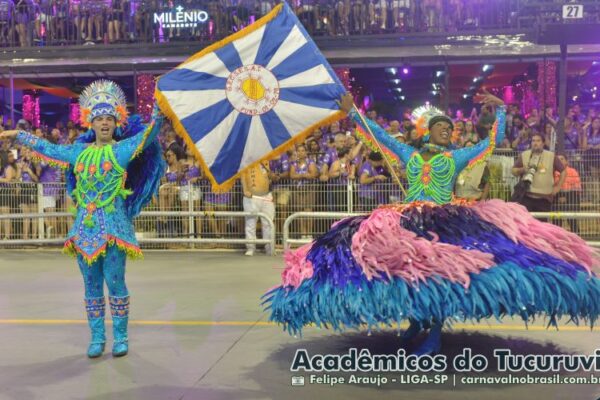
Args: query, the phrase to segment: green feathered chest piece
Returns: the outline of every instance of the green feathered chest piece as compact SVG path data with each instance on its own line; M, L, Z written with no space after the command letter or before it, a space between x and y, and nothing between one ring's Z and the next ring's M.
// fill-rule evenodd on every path
M76 186L73 193L78 208L84 208L87 212L83 223L89 226L93 225L93 221L92 216L97 209L103 209L108 213L113 212L115 208L114 204L117 197L125 198L133 192L125 188L127 173L118 163L114 155L111 144L100 147L92 145L84 150L78 157L76 161L74 172L76 179Z
M419 200L432 200L438 204L442 204L450 202L452 198L453 180L456 169L454 160L450 152L444 152L435 155L426 162L420 153L416 153L412 155L407 164L407 177L409 185L408 198L406 199L410 201Z

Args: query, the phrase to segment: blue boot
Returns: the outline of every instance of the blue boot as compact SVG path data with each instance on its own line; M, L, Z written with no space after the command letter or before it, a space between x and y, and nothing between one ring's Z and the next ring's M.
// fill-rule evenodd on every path
M99 298L89 298L85 299L86 309L88 318L88 322L91 332L91 340L87 352L87 356L90 358L96 358L102 356L105 346L106 339L105 336L105 327L104 323L105 311L105 300L104 296Z
M434 321L426 339L412 354L419 356L426 355L433 355L439 353L441 350L441 335L443 324L444 323L440 322Z
M128 332L127 328L128 324L129 304L129 296L123 297L109 297L110 301L113 324L113 346L112 353L114 357L118 357L125 356L128 352Z

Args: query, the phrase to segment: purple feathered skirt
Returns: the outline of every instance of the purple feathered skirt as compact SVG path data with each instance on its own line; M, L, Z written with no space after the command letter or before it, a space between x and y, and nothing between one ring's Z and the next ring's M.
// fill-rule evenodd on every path
M549 316L551 323L566 315L575 323L584 322L592 326L600 313L600 281L591 270L600 263L593 250L578 236L554 225L536 220L520 204L491 200L485 202L438 205L431 203L418 202L380 207L367 216L351 217L335 223L329 231L311 243L285 255L286 267L282 274L282 284L268 291L263 298L271 320L281 324L291 334L300 334L303 327L310 324L337 330L395 324L409 319L419 321L470 320L517 315L528 321L537 316Z

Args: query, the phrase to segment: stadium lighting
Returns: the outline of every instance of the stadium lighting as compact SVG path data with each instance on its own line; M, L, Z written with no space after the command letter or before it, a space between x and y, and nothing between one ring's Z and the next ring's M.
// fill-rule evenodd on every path
M494 66L490 65L487 64L483 66L482 71L485 72L486 72L492 69L493 67Z
M402 70L402 72L404 75L408 75L409 73L410 72L408 67L404 67Z
M397 71L397 69L393 67L389 68L386 68L386 72L387 72L393 75L396 75Z
M436 72L436 78L438 78L444 75L444 71L439 70L437 71Z

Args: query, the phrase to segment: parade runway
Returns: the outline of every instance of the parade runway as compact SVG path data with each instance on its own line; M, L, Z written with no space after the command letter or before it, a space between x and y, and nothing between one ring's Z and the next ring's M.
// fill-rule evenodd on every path
M294 338L268 322L260 304L260 295L279 282L282 258L263 255L245 257L240 253L146 251L144 261L129 262L127 274L131 300L130 354L115 360L110 353L112 334L109 326L107 351L101 359L89 360L85 355L90 332L84 320L83 286L75 260L54 251L0 251L0 400L23 400L186 399L376 399L400 398L421 399L521 399L533 396L537 399L597 399L600 395L600 384L460 384L463 376L507 376L493 367L479 373L459 373L451 368L440 374L450 378L442 384L405 383L408 373L386 373L388 384L309 384L310 373L292 373L290 369L296 350L305 348L309 354L344 354L353 347L379 354L396 354L400 341L394 330L340 334L309 327L302 338ZM598 330L567 325L559 331L544 328L547 321L539 320L527 330L518 319L502 321L486 321L479 325L456 325L443 336L443 354L451 359L468 347L492 361L494 348L506 348L517 354L593 354L600 341ZM305 386L291 386L292 376L304 376ZM590 376L587 372L565 373L565 377ZM349 378L350 373L331 374ZM363 376L378 377L372 373Z

